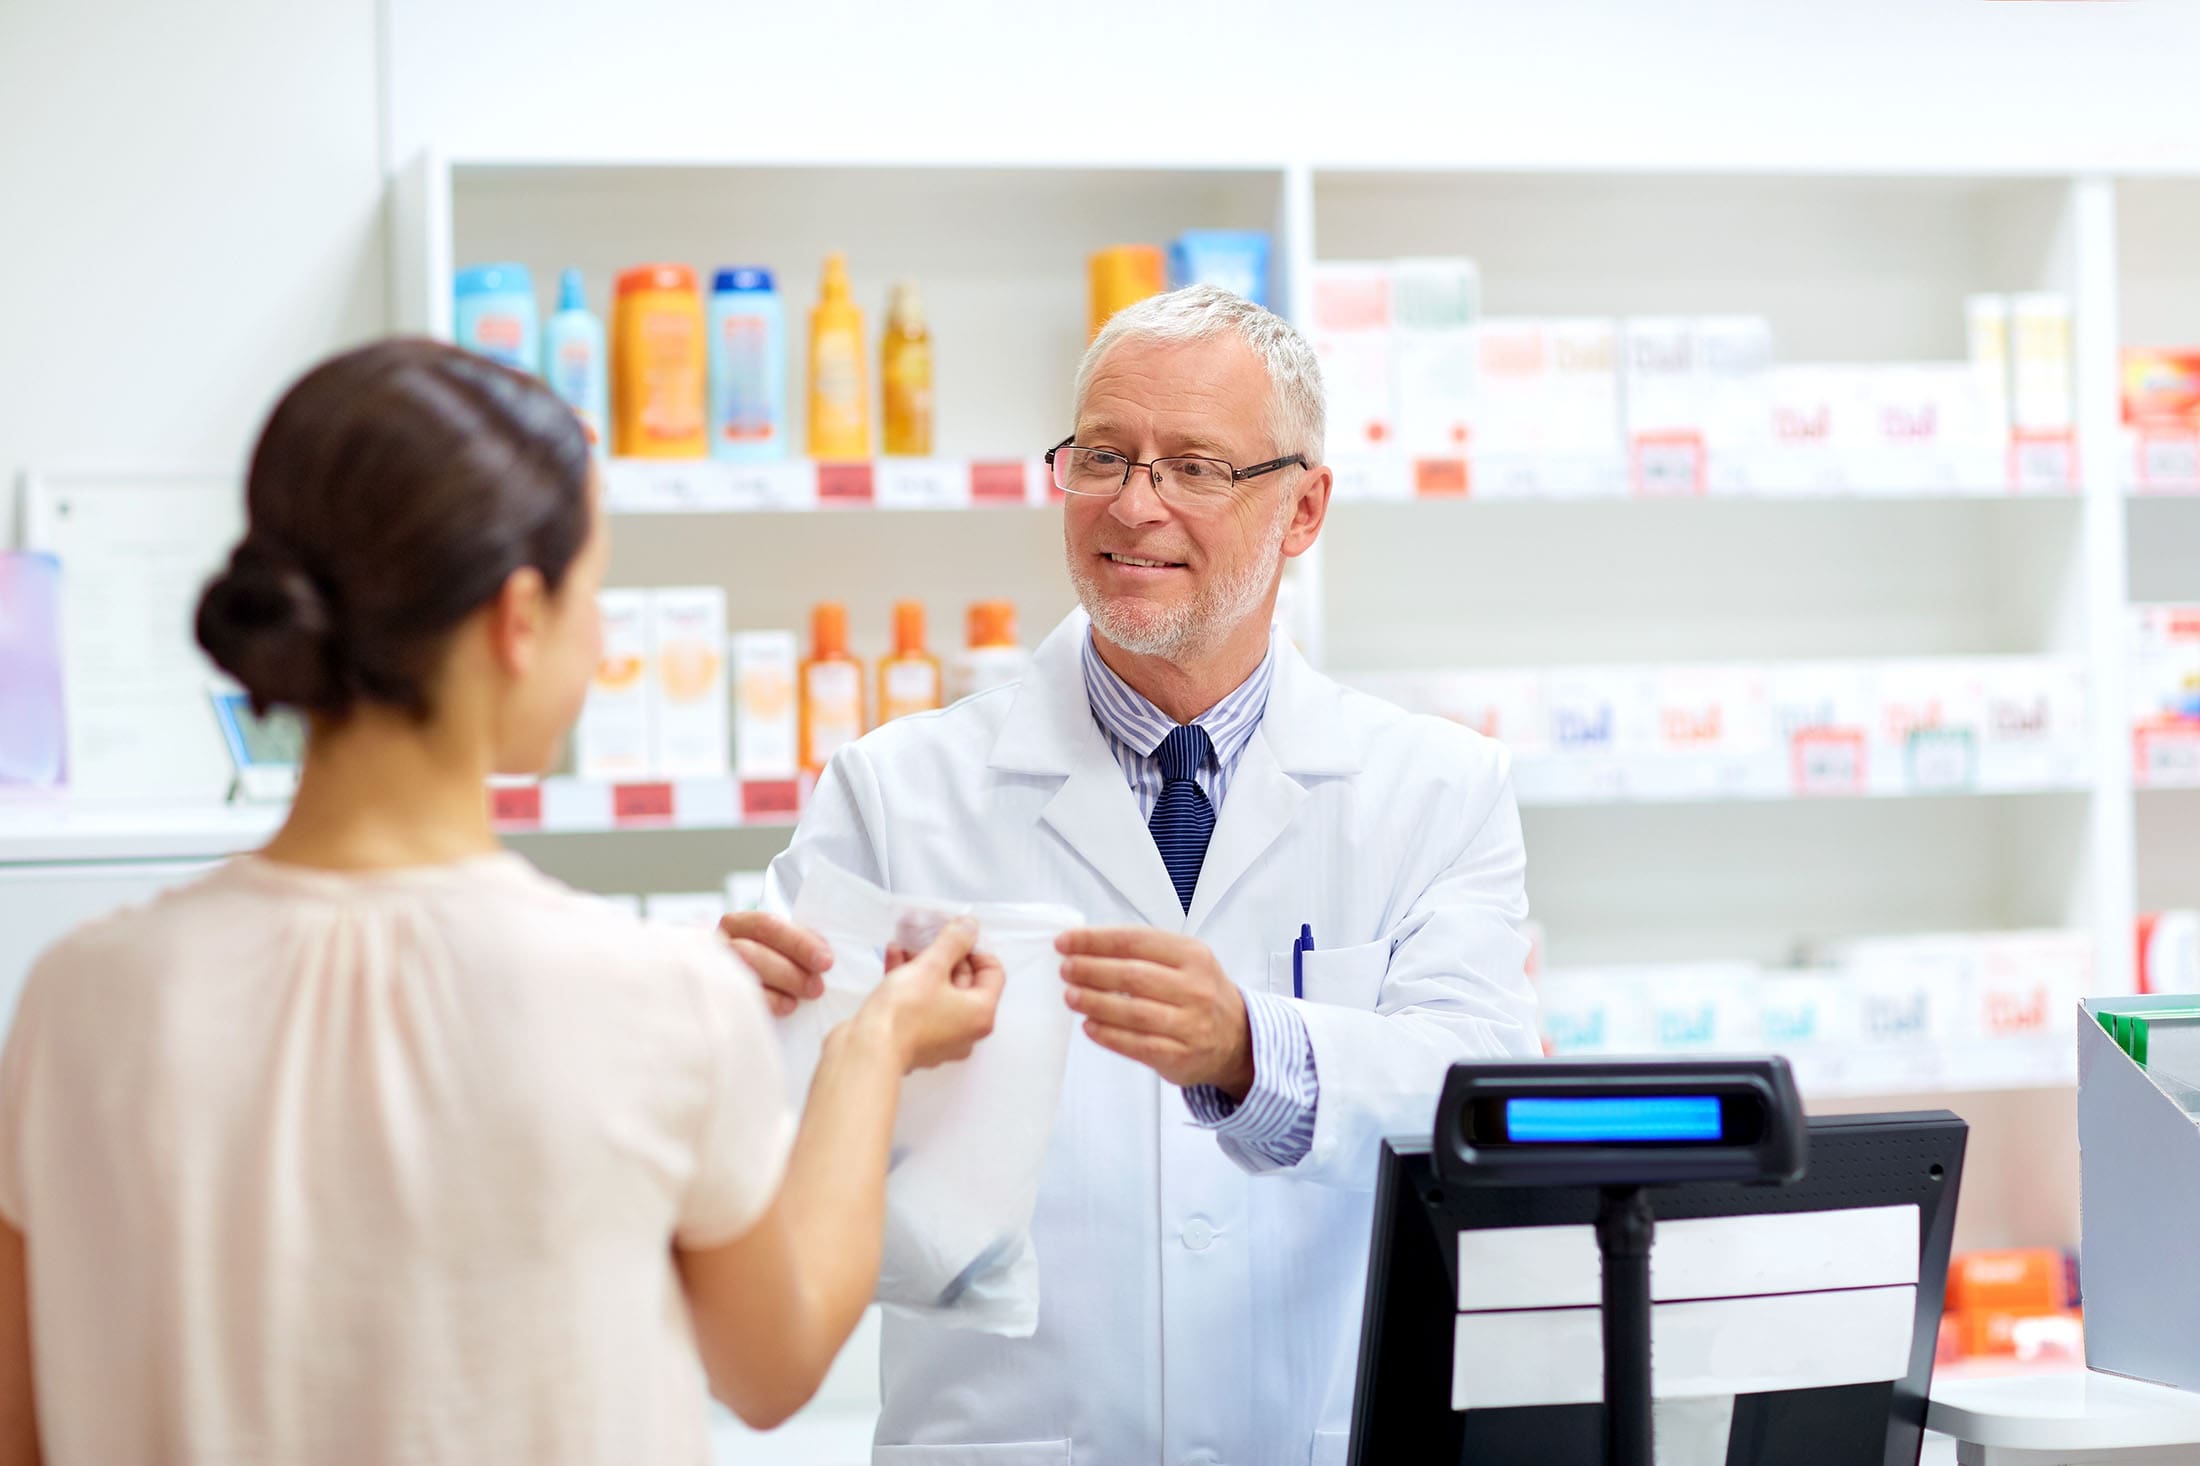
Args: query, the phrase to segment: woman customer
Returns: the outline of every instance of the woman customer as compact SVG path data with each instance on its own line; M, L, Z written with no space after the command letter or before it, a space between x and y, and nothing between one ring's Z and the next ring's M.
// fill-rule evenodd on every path
M1002 976L962 924L894 972L830 1041L796 1135L762 995L720 937L648 928L499 850L487 817L487 778L548 767L579 710L600 651L596 600L609 550L586 440L572 414L537 381L435 342L387 341L334 358L294 385L269 419L250 465L247 533L199 606L198 639L255 701L303 711L311 729L295 806L269 846L159 900L84 928L46 954L28 982L0 1070L0 1459L87 1463L699 1463L708 1459L705 1384L754 1425L778 1423L809 1397L870 1296L878 1264L890 1133L902 1074L962 1056L989 1030Z

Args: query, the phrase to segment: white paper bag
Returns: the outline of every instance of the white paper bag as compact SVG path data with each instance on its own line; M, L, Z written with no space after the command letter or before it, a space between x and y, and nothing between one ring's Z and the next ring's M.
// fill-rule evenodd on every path
M822 860L806 871L792 920L826 938L835 953L822 998L804 1004L780 1024L785 1067L798 1106L806 1094L828 1031L856 1010L881 979L888 946L920 951L955 917L970 916L979 924L977 947L1002 961L1006 977L993 1032L967 1060L910 1075L905 1081L893 1142L879 1302L940 1323L1012 1337L1030 1337L1039 1316L1037 1264L1029 1233L1045 1151L1051 1137L1075 1015L1063 1001L1056 936L1086 923L1077 911L1061 906L946 902L892 895Z

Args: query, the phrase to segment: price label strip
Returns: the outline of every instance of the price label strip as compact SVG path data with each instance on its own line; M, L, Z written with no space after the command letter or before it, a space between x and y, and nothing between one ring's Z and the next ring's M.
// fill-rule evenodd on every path
M2135 485L2142 493L2200 493L2200 432L2141 428L2135 440Z
M1689 432L1637 434L1632 443L1632 483L1635 494L1644 497L1700 497L1706 492L1707 468L1704 443L1700 434Z
M1790 739L1791 763L1794 792L1800 797L1855 797L1867 792L1868 761L1867 742L1862 730L1837 728L1807 728L1797 730Z
M2170 723L2139 727L2134 730L2135 780L2143 788L2200 788L2200 724Z
M1924 728L1911 731L1906 746L1909 780L1912 791L1917 793L1966 792L1975 788L1977 780L1977 738L1969 729Z

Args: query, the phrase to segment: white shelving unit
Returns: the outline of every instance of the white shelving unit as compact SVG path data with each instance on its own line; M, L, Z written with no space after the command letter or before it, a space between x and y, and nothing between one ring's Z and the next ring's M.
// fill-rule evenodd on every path
M1696 959L1780 962L1804 942L1927 930L2077 926L2094 933L2098 988L2129 986L2134 911L2200 898L2199 792L2136 792L2122 673L2127 605L2138 599L2200 599L2200 497L2131 499L2114 395L2117 344L2200 342L2200 179L1961 174L1365 167L1348 160L994 167L972 156L915 167L744 157L668 160L426 154L404 167L394 185L395 326L447 334L452 265L495 257L582 268L600 310L616 269L651 258L775 267L799 342L819 260L842 248L873 326L892 279L922 283L938 347L940 459L872 465L860 492L822 484L813 465L611 464L615 584L721 584L734 627L801 626L814 600L846 600L860 656L880 650L895 599L926 599L938 648L954 645L968 601L1012 598L1034 643L1073 602L1037 456L1067 429L1070 378L1085 338L1085 258L1096 247L1204 226L1268 228L1275 243L1274 303L1304 319L1313 260L1458 253L1478 260L1489 314L1763 314L1781 361L1947 360L1964 354L1963 297L1977 291L2055 290L2076 303L2081 480L2071 492L2018 496L1986 484L1787 499L1417 501L1339 502L1322 550L1301 567L1309 652L1336 671L2022 654L2078 658L2090 669L2092 774L2076 784L1949 797L1733 802L1547 801L1527 808L1532 897L1557 964ZM527 853L574 882L606 890L714 888L727 870L760 866L785 838L785 825L699 815L638 826L616 817L576 821L601 836L522 835ZM198 812L0 838L0 862L213 857L258 838L261 817ZM1408 463L1347 463L1356 485L1410 481ZM552 798L567 810L620 796L574 788Z
M2200 179L2156 177L2118 182L2119 248L2116 260L2121 338L2133 346L2177 346L2200 342L2200 258L2191 245L2200 227ZM2200 737L2154 750L2149 771L2155 775L2136 792L2135 881L2139 911L2200 904ZM2200 494L2136 494L2128 500L2128 592L2131 603L2200 603Z
M1964 297L1974 292L2048 290L2070 295L2078 312L2080 481L2070 493L2016 496L1990 485L1785 500L1339 502L1321 550L1302 564L1308 651L1336 671L2017 654L2074 657L2089 667L2091 777L2064 789L1881 800L1546 804L1526 809L1531 901L1548 930L1552 964L1733 959L1777 963L1810 942L1881 933L2067 926L2093 933L2097 988L2131 984L2135 819L2164 824L2135 798L2120 672L2131 558L2115 438L2119 182L2005 172L1869 175L1362 167L1338 160L1215 168L765 166L749 159L677 166L423 156L408 175L398 218L409 258L400 305L422 329L443 328L453 262L516 256L547 270L577 262L600 284L618 266L653 257L778 265L791 302L827 248L847 248L867 307L896 273L917 276L936 305L942 452L987 461L1033 456L1061 434L1082 328L1084 255L1121 239L1165 240L1183 227L1247 225L1275 231L1275 303L1304 320L1312 261L1437 253L1475 258L1490 315L1762 314L1782 361L1951 360L1965 355ZM987 511L927 514L625 514L616 526L616 582L725 584L734 625L796 625L814 599L848 599L861 653L876 650L895 596L928 595L944 642L965 600L1005 594L1021 605L1031 641L1070 603L1052 514ZM1996 1240L2066 1240L2075 1233L2074 1164L1979 1183L2028 1198L2026 1228ZM2152 184L2173 212L2151 270L2191 269L2174 246L2200 185ZM2036 1103L1969 1094L1965 1113L2043 1134ZM1408 464L1345 464L1354 489L1409 480ZM2200 340L2200 321L2170 320L2164 340ZM2067 1084L2067 1065L2041 1063L2037 1083Z

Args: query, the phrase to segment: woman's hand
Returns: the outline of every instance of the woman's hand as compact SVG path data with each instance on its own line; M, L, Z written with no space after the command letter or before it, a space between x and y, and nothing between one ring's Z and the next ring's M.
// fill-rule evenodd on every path
M974 950L978 929L974 921L964 917L953 922L926 948L914 954L892 947L886 954L887 974L850 1022L879 1025L887 1034L905 1073L967 1058L978 1042L991 1033L1006 974L998 958Z

